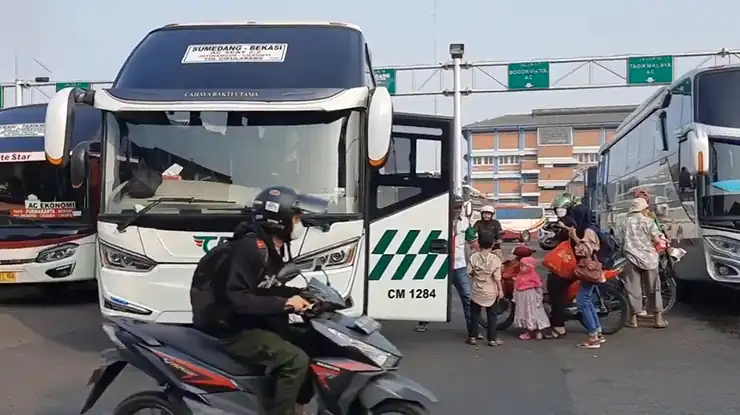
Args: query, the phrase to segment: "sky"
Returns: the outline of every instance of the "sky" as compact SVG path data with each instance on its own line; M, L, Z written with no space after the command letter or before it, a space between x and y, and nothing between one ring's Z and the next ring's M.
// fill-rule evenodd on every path
M273 0L267 2L236 0L128 0L121 2L82 0L3 0L0 50L0 82L9 84L16 76L27 79L37 76L48 76L57 81L112 80L131 49L151 30L165 24L206 21L283 21L290 20L345 21L361 27L370 46L375 66L429 64L447 61L449 43L465 43L465 60L471 63L486 61L520 62L534 59L627 54L663 54L712 51L740 46L737 18L740 14L740 3L723 0L627 0L619 2L596 0L501 2L474 0L376 0L372 2ZM571 107L599 105L637 104L646 98L654 88L632 88L617 89L476 94L463 98L462 115L464 124L511 113L528 113L534 108ZM452 98L441 97L395 97L396 108L403 111L452 115ZM399 74L398 92L410 92L432 76L422 91L435 91L452 87L450 70L443 76L429 72L416 71ZM468 70L463 76L463 88L480 89L493 87L494 82L479 70ZM583 68L560 85L588 85L588 68ZM677 75L694 68L702 59L680 58L675 61ZM591 68L591 78L597 82L614 82L620 80L597 68ZM552 81L573 69L575 65L552 65ZM40 92L25 96L26 103L46 101ZM487 71L505 83L505 70L500 68ZM616 71L624 73L624 61L608 64ZM6 102L12 103L12 91L6 91Z

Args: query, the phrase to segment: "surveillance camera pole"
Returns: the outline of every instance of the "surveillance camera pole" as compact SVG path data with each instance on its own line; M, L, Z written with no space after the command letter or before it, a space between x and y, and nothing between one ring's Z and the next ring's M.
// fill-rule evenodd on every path
M462 146L461 139L462 134L461 115L461 100L462 96L461 77L461 65L464 53L464 44L450 44L450 54L453 61L453 132L452 155L454 162L454 172L453 181L455 194L458 196L463 196Z

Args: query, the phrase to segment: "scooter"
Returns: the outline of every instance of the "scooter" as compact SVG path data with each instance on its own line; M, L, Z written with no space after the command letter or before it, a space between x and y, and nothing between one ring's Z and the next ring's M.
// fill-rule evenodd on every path
M166 415L201 414L264 415L265 405L274 394L274 381L263 367L247 367L232 359L222 348L219 340L189 327L144 322L129 318L115 317L104 322L103 329L116 347L102 352L106 363L94 371L89 382L93 386L80 414L87 413L126 366L130 364L145 373L160 385L162 389L135 393L123 400L114 411L113 415L134 415L145 409L155 409ZM366 316L356 318L345 316L337 311L347 308L347 301L328 284L313 278L307 285L302 296L314 305L311 310L302 314L306 327L321 343L317 349L324 351L322 356L312 356L310 374L318 396L318 415L381 415L395 413L407 415L428 415L437 398L423 386L396 373L403 355L379 332L381 324ZM294 264L287 264L275 278L283 284L302 274Z

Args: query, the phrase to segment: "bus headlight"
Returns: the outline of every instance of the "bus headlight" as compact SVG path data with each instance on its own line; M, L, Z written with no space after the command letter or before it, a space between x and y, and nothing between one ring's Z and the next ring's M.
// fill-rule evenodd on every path
M351 242L342 244L335 247L330 247L305 257L298 257L295 262L298 267L303 271L316 271L321 269L326 270L335 268L339 268L352 265L354 261L359 241L359 237Z
M148 272L156 266L156 262L142 255L130 252L108 244L100 242L100 251L103 264L103 267L120 270L134 272Z
M35 261L39 263L44 263L56 261L68 258L74 255L79 245L72 243L67 243L61 245L50 248L39 252Z
M720 236L714 235L716 236L705 236L704 238L707 243L711 246L711 248L718 252L735 257L740 257L740 241Z

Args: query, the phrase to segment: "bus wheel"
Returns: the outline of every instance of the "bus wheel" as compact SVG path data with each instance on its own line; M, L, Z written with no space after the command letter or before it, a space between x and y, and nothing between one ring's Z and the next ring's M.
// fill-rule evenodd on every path
M525 243L530 241L531 239L531 235L529 231L527 229L520 234L520 242L524 242Z

